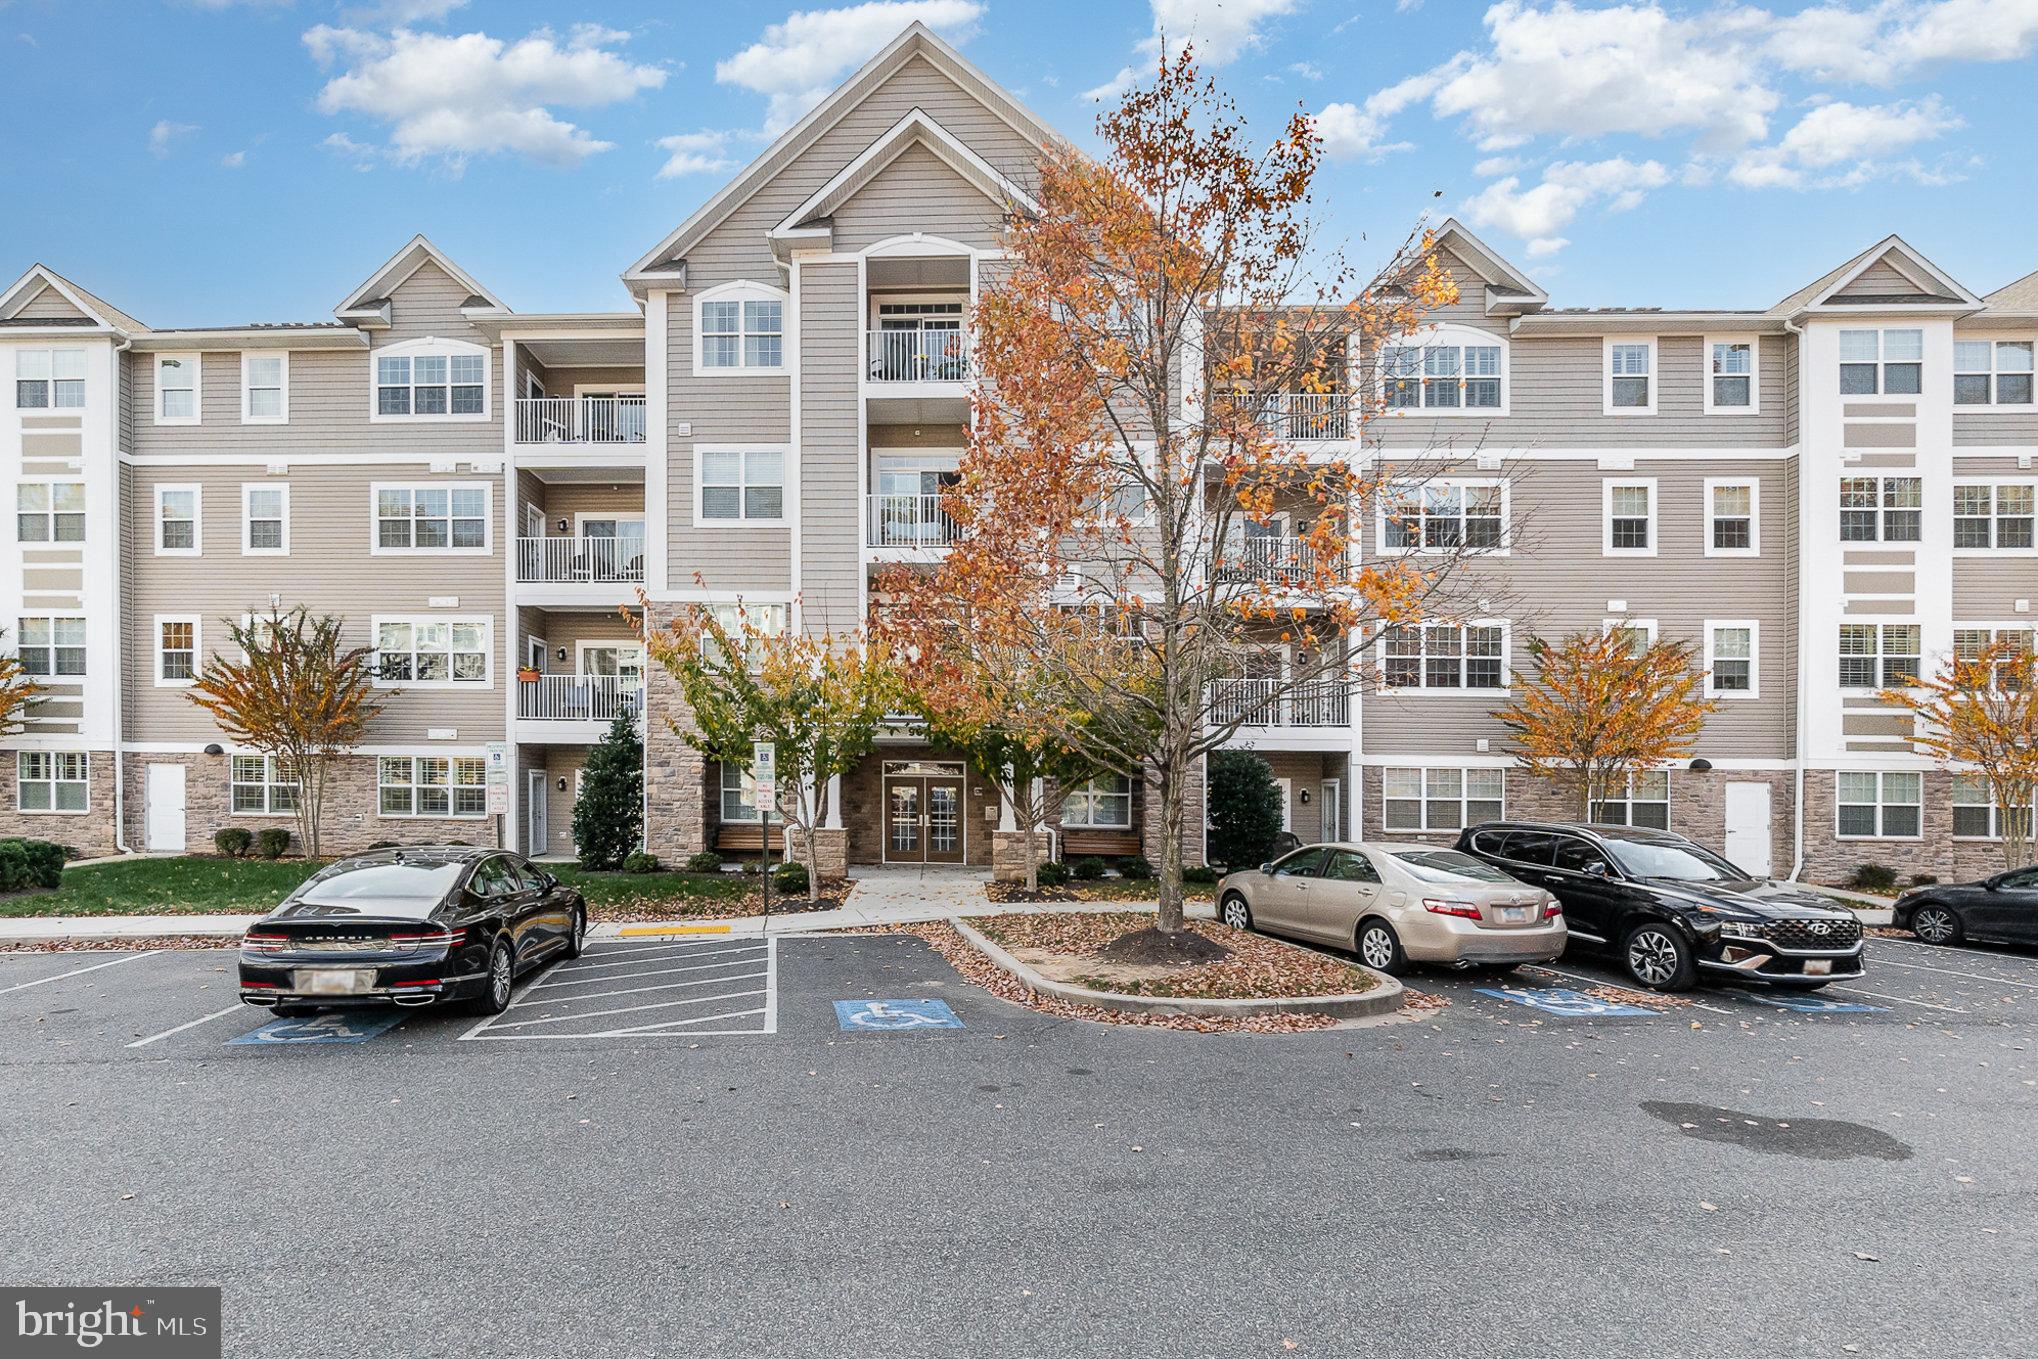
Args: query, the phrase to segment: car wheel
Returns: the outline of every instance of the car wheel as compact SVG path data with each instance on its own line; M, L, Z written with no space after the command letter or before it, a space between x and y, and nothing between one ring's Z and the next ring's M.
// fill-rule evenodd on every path
M1696 970L1690 947L1670 926L1647 922L1628 933L1622 955L1627 972L1635 981L1651 990L1668 991L1687 989L1695 982Z
M306 1005L277 1005L270 1008L270 1013L280 1019L290 1019L306 1017L317 1013L317 1007Z
M1945 945L1957 942L1961 935L1960 921L1949 908L1935 904L1927 904L1916 909L1912 916L1911 929L1918 939L1928 944Z
M1252 926L1252 917L1250 907L1244 896L1236 891L1226 895L1220 906L1220 919L1223 924L1238 930L1250 930Z
M509 1008L514 982L514 963L511 949L507 941L498 941L491 952L482 995L475 1001L475 1008L484 1014L502 1014Z
M584 951L587 927L586 913L584 908L576 908L573 913L568 941L562 955L567 959L575 959L581 957Z
M1514 975L1518 970L1520 964L1510 963L1502 964L1475 964L1470 970L1479 977L1500 978Z
M1355 951L1366 966L1391 974L1400 974L1407 966L1406 955L1393 928L1385 920L1369 919L1361 923L1356 936Z

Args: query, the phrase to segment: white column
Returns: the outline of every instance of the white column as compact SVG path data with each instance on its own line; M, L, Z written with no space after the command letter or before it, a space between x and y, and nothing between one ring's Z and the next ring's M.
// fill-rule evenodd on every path
M831 830L843 830L842 777L838 774L829 776L827 790L828 803L824 829Z
M1001 804L999 830L1009 832L1018 830L1015 806L1011 797L1001 796ZM1013 796L1017 797L1018 791L1011 767L1007 766L1004 771L1005 777L1005 787L1011 790Z

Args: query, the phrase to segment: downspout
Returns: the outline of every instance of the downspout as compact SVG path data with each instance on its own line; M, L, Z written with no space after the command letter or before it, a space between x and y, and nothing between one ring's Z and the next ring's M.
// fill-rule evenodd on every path
M116 608L123 616L117 619L112 659L115 682L113 697L112 724L114 843L117 852L124 855L132 853L125 834L124 719L124 670L122 656L125 602L132 587L130 563L117 555L120 570L116 574ZM115 343L116 361L131 349L132 339L122 335ZM118 449L115 461L116 482L113 489L117 498L120 491ZM117 446L120 413L115 411L115 426ZM118 397L120 384L116 380L114 393Z
M1796 642L1796 672L1793 677L1794 690L1793 831L1793 862L1788 881L1798 882L1802 871L1804 856L1804 817L1806 770L1805 734L1806 702L1802 653L1805 644L1802 633L1805 577L1802 555L1804 479L1803 470L1802 393L1803 373L1802 328L1786 316L1782 325L1796 340L1800 400L1798 445L1798 499L1795 532L1799 554L1796 572L1798 593L1796 626L1792 629Z

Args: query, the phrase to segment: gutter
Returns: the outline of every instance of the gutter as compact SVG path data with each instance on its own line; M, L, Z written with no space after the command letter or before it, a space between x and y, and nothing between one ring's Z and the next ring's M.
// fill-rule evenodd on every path
M124 678L123 644L125 632L124 618L118 618L113 649L113 671L115 678L112 712L113 739L112 744L113 763L114 847L122 855L132 854L125 831L124 719L123 710ZM127 560L120 559L115 581L124 587L132 584ZM115 342L116 357L125 353L133 347L133 338L122 335ZM116 443L120 415L115 411ZM120 489L117 480L113 491L118 497ZM127 591L123 588L119 593L124 598ZM115 458L117 477L119 460Z
M1805 736L1806 704L1802 652L1804 644L1802 633L1805 578L1802 557L1803 441L1801 428L1796 446L1800 449L1797 528L1800 559L1797 566L1799 576L1798 617L1795 629L1798 667L1794 679L1795 694L1793 784L1793 864L1787 881L1796 882L1800 880L1804 862L1804 817L1806 770ZM1784 330L1796 338L1799 347L1800 417L1802 422L1803 334L1801 326L1790 316L1783 317Z

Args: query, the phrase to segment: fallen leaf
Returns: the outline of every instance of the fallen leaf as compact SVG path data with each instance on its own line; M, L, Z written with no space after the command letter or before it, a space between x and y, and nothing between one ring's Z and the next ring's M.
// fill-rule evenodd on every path
M1712 1203L1704 1201L1700 1201L1699 1205L1702 1210L1709 1212L1714 1212L1718 1211L1717 1206Z
M1880 1262L1881 1257L1879 1255L1857 1251L1853 1253L1855 1258L1859 1261L1866 1262Z

